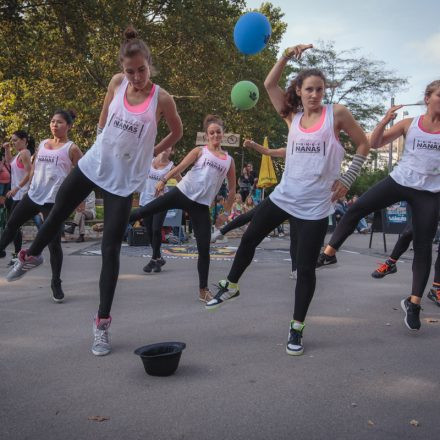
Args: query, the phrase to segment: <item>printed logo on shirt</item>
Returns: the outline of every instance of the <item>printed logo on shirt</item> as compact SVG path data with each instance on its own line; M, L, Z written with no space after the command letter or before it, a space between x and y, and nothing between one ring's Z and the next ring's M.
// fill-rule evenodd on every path
M207 158L206 157L203 163L203 166L207 166L217 170L220 174L223 174L227 172L227 171L226 167L223 166L214 161L211 160Z
M55 166L57 165L59 156L47 156L39 154L37 157L38 162L55 164Z
M325 157L325 142L321 141L294 141L292 144L292 154L300 154L307 153L320 155Z
M162 176L157 174L151 173L148 175L148 179L159 181L160 180Z
M440 141L432 140L431 141L424 139L419 138L415 138L413 142L413 150L435 150L440 151Z
M137 134L139 130L139 125L141 124L137 121L129 121L124 119L117 116L113 117L115 118L112 117L112 123L113 127L117 128L123 131L134 134Z

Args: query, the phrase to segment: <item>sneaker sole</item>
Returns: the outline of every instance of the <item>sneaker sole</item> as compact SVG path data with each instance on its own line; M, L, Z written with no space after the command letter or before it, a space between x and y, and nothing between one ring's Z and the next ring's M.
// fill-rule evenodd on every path
M334 263L328 264L327 265L323 265L319 267L316 267L315 270L320 270L324 268L337 268L338 266L338 262Z
M286 353L291 356L299 356L303 354L304 353L304 349L303 349L299 351L295 351L289 350L286 346Z
M55 303L62 303L64 302L64 298L62 299L57 299L53 297L52 298Z
M401 307L403 310L405 314L404 322L406 326L410 331L415 332L417 332L421 329L415 329L411 328L407 322L407 311L405 305L405 300L404 298L401 302Z
M234 301L238 298L239 295L235 295L235 296L227 300L222 302L215 305L209 306L207 306L206 304L205 309L209 311L211 310L215 310L222 306L226 303Z
M92 348L92 353L96 356L103 356L107 355L111 353L111 350L107 352L100 352L94 351Z

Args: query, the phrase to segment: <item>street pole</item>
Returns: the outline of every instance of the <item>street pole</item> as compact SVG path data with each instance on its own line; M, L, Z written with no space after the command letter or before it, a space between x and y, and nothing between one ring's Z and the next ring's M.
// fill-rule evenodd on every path
M393 143L392 141L389 145L389 149L388 166L388 170L390 174L392 170L392 161L393 147ZM393 107L395 101L393 96L391 99L391 107ZM390 129L393 125L393 120L391 120L390 125Z

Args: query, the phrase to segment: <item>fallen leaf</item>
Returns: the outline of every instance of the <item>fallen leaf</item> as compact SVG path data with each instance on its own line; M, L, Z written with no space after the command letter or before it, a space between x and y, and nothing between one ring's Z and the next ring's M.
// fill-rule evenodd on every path
M89 422L90 421L94 421L101 422L109 420L109 418L108 417L98 416L92 416L88 417Z
M374 426L375 424L372 420L368 420L368 425L370 426Z
M428 322L431 323L435 323L440 322L436 319L428 319Z
M400 310L398 308L394 308L393 306L393 310Z
M357 403L351 403L352 408L353 407L357 407Z
M416 420L414 419L410 421L410 425L411 425L415 427L419 427L420 425L420 423Z

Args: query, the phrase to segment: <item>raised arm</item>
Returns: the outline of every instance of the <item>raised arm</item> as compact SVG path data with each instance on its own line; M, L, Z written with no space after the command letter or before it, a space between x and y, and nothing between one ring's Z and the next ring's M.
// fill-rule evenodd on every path
M376 149L380 148L385 145L393 141L401 136L406 134L410 125L412 121L412 118L408 118L401 121L389 129L385 130L386 126L393 120L397 117L397 111L404 106L400 105L394 106L389 109L383 119L379 123L374 130L370 138L371 148Z
M183 126L173 98L164 90L160 88L158 108L159 114L161 114L164 118L170 131L170 133L157 144L154 149L154 154L157 155L168 148L175 145L181 138L183 134Z
M3 144L3 148L5 151L5 159L6 163L11 164L13 157L11 151L11 146L9 142L7 142Z
M286 148L270 149L263 146L251 140L246 139L243 144L244 147L253 149L261 154L273 157L276 157L285 158L286 154Z
M283 71L287 63L291 59L299 59L304 51L310 48L314 48L312 44L301 44L289 48L285 50L282 56L273 67L264 81L264 85L268 93L270 99L276 111L280 114L284 106L285 92L278 84L280 80ZM291 122L292 115L288 115L287 121Z

